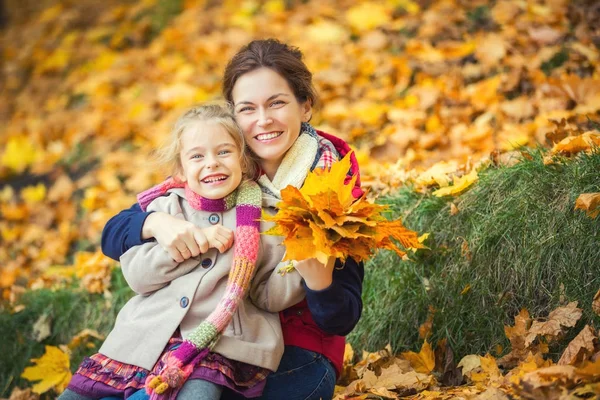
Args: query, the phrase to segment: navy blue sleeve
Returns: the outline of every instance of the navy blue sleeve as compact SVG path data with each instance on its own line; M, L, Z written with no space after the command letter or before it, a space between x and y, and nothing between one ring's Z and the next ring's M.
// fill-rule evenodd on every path
M107 256L118 261L121 255L134 246L139 245L147 241L142 240L142 228L145 221L150 212L143 212L137 203L130 208L122 211L110 219L106 224L102 232L101 243L102 252Z
M359 321L362 311L362 285L364 277L364 263L358 263L349 257L344 265L337 259L333 274L333 282L328 288L315 291L310 289L304 284L307 304L314 320L318 327L327 333L343 336L349 334Z

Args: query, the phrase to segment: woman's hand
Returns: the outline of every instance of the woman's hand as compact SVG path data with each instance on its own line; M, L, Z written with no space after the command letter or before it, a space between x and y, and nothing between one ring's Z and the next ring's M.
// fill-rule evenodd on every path
M317 291L325 289L329 287L333 280L333 270L335 263L335 258L330 257L326 266L321 263L315 258L312 258L296 262L295 268L302 277L309 289Z
M221 225L215 225L208 228L204 228L203 230L209 243L209 247L217 249L221 253L225 252L232 246L234 238L234 234L232 230Z
M173 260L180 263L190 258L206 252L209 247L209 242L203 230L189 221L182 220L164 212L154 212L147 217L142 228L142 239L155 238L160 245L167 251Z

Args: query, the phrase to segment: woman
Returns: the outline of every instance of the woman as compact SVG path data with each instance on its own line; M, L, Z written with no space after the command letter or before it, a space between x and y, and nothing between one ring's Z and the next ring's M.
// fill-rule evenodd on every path
M223 83L223 96L233 104L236 119L243 131L247 144L258 158L262 172L258 180L262 190L271 197L280 198L280 190L290 184L300 188L309 171L317 167L326 167L349 151L348 145L341 140L312 128L309 124L317 97L312 82L312 75L303 62L300 50L270 39L254 41L241 49L230 61L226 68ZM361 295L364 266L349 258L343 266L339 260L326 266L313 259L298 261L296 268L302 277L306 295L306 300L280 313L286 351L276 373L270 374L262 399L332 399L336 379L341 370L346 336L359 320L362 309ZM137 204L109 220L102 234L102 249L107 256L117 259L130 247L154 239L168 251L173 259L180 262L201 253L196 241L197 227L190 223L159 212L150 214L142 212ZM362 193L358 178L353 192L356 198ZM354 157L350 174L358 175L358 166Z

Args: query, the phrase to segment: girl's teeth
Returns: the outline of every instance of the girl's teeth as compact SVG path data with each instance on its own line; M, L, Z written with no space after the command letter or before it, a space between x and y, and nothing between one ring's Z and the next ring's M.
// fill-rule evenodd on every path
M220 177L218 178L209 178L204 180L204 182L208 183L212 183L217 181L221 181L227 178L225 177Z
M257 139L262 140L269 140L277 137L282 133L278 132L275 132L277 133L262 134L257 137Z

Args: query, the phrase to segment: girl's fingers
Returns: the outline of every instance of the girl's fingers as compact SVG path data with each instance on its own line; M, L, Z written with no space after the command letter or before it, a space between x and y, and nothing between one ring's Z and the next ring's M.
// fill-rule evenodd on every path
M173 247L168 247L166 249L171 258L175 261L179 263L183 262L185 259L177 248Z
M186 246L185 253L183 251L182 254L183 256L194 257L198 256L200 253L200 248L196 240L194 234L187 236L184 239L184 245Z
M209 247L209 243L207 238L205 234L199 229L197 229L194 233L194 238L199 250L199 254L207 252Z

